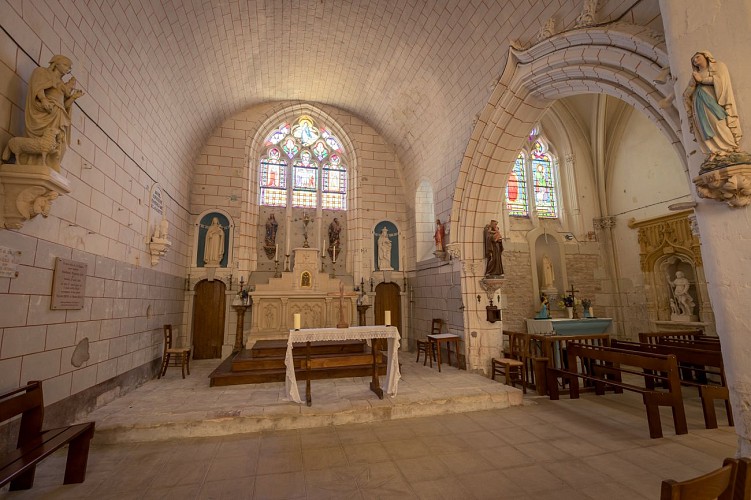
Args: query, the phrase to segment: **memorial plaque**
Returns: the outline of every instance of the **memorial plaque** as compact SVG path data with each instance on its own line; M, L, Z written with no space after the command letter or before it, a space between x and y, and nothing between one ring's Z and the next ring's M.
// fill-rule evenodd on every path
M16 260L19 255L20 257L20 251L5 247L0 247L0 278L14 278L18 277L18 269L17 271L18 264Z
M152 189L150 202L150 206L152 210L153 210L161 216L163 216L163 209L164 203L163 201L162 190L159 184L155 184Z
M61 310L82 309L84 306L84 298L87 270L87 264L83 262L79 262L57 257L53 278L52 292L50 309L54 310Z

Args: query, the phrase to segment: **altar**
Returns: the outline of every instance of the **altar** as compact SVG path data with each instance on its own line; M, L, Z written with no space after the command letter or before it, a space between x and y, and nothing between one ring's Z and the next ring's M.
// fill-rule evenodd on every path
M539 334L554 333L557 335L584 335L604 333L611 333L612 325L612 318L591 318L571 319L558 318L554 319L527 319L527 332L533 334Z
M400 374L398 358L398 352L400 344L400 337L398 329L393 326L377 325L373 326L361 326L345 328L314 328L289 331L285 361L286 371L285 389L286 399L302 404L296 378L293 354L293 344L309 342L322 341L361 340L387 339L388 345L388 362L386 370L386 393L390 396L396 396ZM378 375L374 371L373 376L376 383Z

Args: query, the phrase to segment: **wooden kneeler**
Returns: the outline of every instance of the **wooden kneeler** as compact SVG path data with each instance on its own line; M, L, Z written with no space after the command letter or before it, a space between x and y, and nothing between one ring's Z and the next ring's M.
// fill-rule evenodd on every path
M311 407L312 403L311 386L312 370L320 368L347 367L356 367L371 366L372 370L372 380L370 383L370 389L381 399L383 399L383 391L380 385L377 369L378 351L375 347L371 349L371 354L355 354L343 356L314 358L311 357L311 342L306 342L306 356L301 362L301 368L305 370L306 390L306 405Z

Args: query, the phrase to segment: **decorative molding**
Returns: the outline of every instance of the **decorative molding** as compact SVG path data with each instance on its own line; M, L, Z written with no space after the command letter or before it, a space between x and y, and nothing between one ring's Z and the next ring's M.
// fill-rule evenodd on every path
M459 243L448 243L450 244L446 244L446 250L452 259L461 259L461 247Z
M703 173L693 179L699 197L727 203L731 207L735 208L744 207L751 203L751 164L745 163L720 168Z
M611 229L615 227L616 223L616 216L604 216L597 218L593 218L593 226L595 230L600 230Z
M643 272L651 272L656 261L668 254L679 254L686 255L698 266L702 266L699 237L692 230L689 218L694 212L689 210L638 221L633 219L627 224L630 228L638 230L638 241L640 248L640 256L641 268Z

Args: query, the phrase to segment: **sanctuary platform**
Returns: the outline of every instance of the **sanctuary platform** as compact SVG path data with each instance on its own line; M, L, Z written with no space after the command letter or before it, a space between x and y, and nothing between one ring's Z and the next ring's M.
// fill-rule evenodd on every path
M380 399L369 389L370 377L354 377L312 381L314 400L312 407L285 400L285 385L283 381L209 388L207 377L220 364L219 360L198 360L191 363L191 374L183 380L178 369L169 369L164 377L153 380L79 418L96 422L95 443L162 441L182 438L220 436L265 431L313 428L356 423L377 423L411 418L507 408L522 405L522 391L480 375L446 366L442 371L414 362L412 355L402 358L401 375L397 396ZM306 383L298 379L298 387L304 392Z

